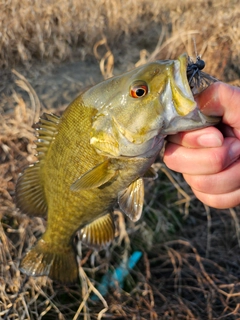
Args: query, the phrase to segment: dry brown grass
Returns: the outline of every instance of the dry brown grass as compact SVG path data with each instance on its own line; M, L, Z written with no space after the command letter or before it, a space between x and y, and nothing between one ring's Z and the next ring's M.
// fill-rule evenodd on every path
M134 31L138 32L149 26L152 19L156 20L162 7L157 1L146 9L148 2L143 0L139 0L137 4L133 1L91 0L87 2L75 0L67 1L55 1L51 0L46 2L24 0L20 2L17 0L11 0L7 2L1 2L0 7L1 16L0 31L2 35L0 39L0 56L2 64L10 64L21 61L28 64L34 57L40 59L45 58L53 60L63 60L70 57L74 48L78 48L77 51L80 56L84 56L91 51L93 44L106 32L111 39L119 40L123 34L128 34ZM141 20L145 14L150 19Z
M160 56L166 58L173 58L180 52L186 51L191 55L195 56L192 43L192 37L196 38L198 53L204 55L210 61L207 71L218 77L225 69L230 60L236 64L239 60L240 30L239 26L240 16L240 5L238 0L195 1L185 0L158 1L138 0L119 1L113 0L90 0L86 2L81 0L61 1L52 0L43 2L26 0L20 1L14 0L0 2L1 17L0 22L0 66L12 66L17 63L21 62L27 65L37 59L47 59L51 61L62 61L75 55L79 58L84 58L88 53L92 54L92 49L95 43L105 37L112 49L122 55L127 48L132 49L130 44L137 45L143 49L154 48L156 37L160 36L159 46L153 56ZM147 32L149 32L146 37L140 37Z
M1 97L0 110L7 111L0 116L0 318L17 319L158 319L240 319L239 269L240 239L239 221L240 215L239 208L223 211L211 210L197 201L180 175L171 172L162 165L156 163L156 168L159 172L159 182L148 182L144 218L135 225L118 215L119 236L109 250L96 252L78 245L80 283L72 287L57 284L45 277L28 279L19 272L18 266L23 255L44 231L46 222L38 218L31 219L17 211L13 202L16 179L24 167L35 160L33 147L35 139L32 124L43 109L34 90L24 77L15 72L16 85L11 83L11 91L5 90L6 82L0 84ZM82 58L90 54L95 55L104 79L126 68L157 58L173 58L186 51L195 58L192 39L196 39L197 49L207 63L206 71L223 80L239 82L240 5L238 0L196 1L187 0L155 1L140 0L136 1L90 0L86 3L80 0L49 2L11 0L0 3L0 65L10 67L22 62L31 71L38 60L58 62L71 57ZM135 250L143 251L143 258L126 279L123 290L117 285L105 298L96 291L97 284L108 269L114 269ZM41 96L50 109L61 101L56 91L62 91L66 101L70 101L82 85L74 83L72 79L60 88L52 82L44 83L39 77L39 83L47 88ZM91 296L93 292L100 298L97 302L92 301ZM3 76L4 81L10 78Z

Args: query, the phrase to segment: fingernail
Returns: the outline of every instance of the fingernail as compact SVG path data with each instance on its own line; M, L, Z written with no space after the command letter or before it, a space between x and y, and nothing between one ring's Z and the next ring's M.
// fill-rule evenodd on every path
M238 140L234 142L230 145L230 146L228 154L231 159L236 160L240 155L240 141Z
M199 146L208 147L218 147L222 146L222 141L217 135L213 134L203 134L197 138L197 143L198 141Z

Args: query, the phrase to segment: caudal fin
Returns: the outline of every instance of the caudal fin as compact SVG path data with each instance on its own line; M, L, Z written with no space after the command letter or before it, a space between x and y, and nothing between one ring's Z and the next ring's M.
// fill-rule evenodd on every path
M77 265L76 256L72 247L63 248L61 252L56 252L52 249L50 245L46 243L43 239L40 239L36 245L26 255L21 262L20 266L20 270L24 273L30 276L48 276L52 279L65 283L72 283L77 281L78 277L78 269Z

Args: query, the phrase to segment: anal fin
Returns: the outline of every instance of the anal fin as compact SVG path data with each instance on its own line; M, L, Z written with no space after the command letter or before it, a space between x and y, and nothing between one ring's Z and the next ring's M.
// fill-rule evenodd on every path
M87 225L82 229L80 231L80 237L81 241L91 246L98 247L104 246L106 245L114 239L115 233L115 227L112 214L109 213L95 220L91 223Z
M25 213L30 215L39 216L45 216L47 213L47 205L42 184L41 185L40 170L40 164L41 163L37 162L24 170L23 174L21 174L17 182L16 187L16 203L17 207L21 209Z

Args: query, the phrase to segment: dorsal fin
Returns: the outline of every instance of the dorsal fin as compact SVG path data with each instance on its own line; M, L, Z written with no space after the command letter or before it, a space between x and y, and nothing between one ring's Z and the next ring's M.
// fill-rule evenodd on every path
M92 246L97 247L105 246L106 245L114 239L115 233L115 227L112 214L109 213L95 220L91 223L87 225L82 229L80 231L80 240L88 245Z
M16 187L16 203L17 207L21 209L25 213L30 215L39 216L45 216L47 213L47 205L43 188L41 181L40 163L37 162L24 170L23 174L21 174L17 182Z
M59 116L52 114L42 113L44 114L40 117L39 122L34 125L34 127L36 130L36 134L38 138L36 142L37 149L37 155L39 160L43 159L47 151L50 144L56 135L58 131L58 125L60 121L61 118Z
M25 169L23 173L19 178L16 185L16 200L17 206L25 213L30 215L39 216L45 216L47 213L47 205L43 185L41 169L43 164L43 159L51 143L54 139L58 129L58 125L60 121L60 117L53 114L44 113L40 118L39 122L34 125L34 127L36 130L38 138L36 142L36 146L37 154L39 161Z

